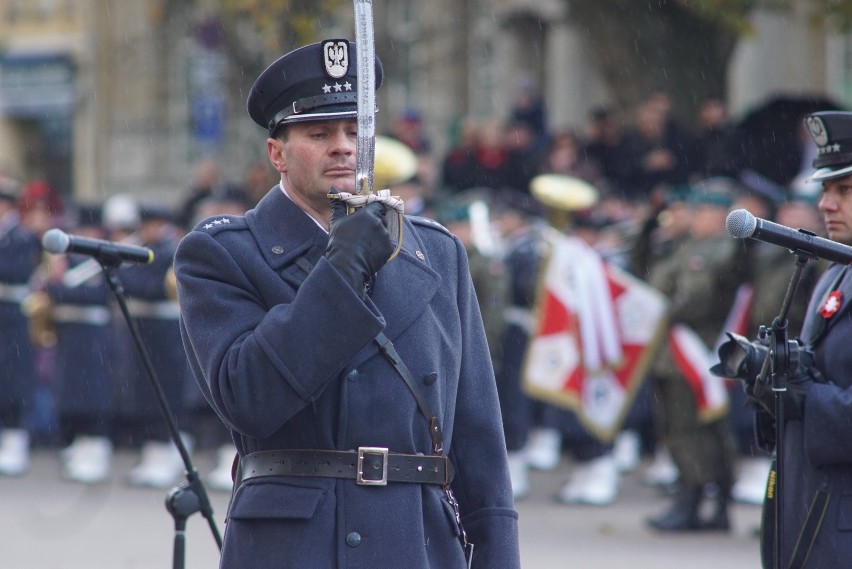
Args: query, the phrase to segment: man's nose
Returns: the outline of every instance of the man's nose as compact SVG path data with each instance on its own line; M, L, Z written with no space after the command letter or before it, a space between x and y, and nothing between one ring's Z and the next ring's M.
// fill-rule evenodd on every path
M344 131L337 131L332 136L332 143L330 149L332 153L339 154L344 154L346 155L354 153L356 148L355 138L350 136L348 132Z

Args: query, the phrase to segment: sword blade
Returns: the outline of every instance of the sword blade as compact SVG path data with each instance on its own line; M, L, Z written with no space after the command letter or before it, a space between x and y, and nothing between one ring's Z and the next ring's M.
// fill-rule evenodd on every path
M372 0L354 0L357 73L358 88L357 93L357 122L358 132L356 142L356 154L355 193L373 193L375 142L376 131L375 120L376 99L375 88L375 51Z

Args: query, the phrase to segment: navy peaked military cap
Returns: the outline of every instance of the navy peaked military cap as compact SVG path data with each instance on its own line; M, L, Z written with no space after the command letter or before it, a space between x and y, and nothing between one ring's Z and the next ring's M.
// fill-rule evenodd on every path
M97 204L82 204L77 209L77 227L90 226L100 226L102 223L102 207Z
M808 179L818 181L852 175L852 112L828 111L810 114L804 120L806 126L818 149L818 154L812 163L815 170Z
M143 204L140 209L140 221L147 221L160 220L162 221L173 222L175 217L173 209L167 206L156 204Z
M348 40L332 39L308 45L287 53L269 66L257 79L251 88L247 101L248 113L254 122L272 132L280 125L286 123L356 117L357 108L357 68L356 45ZM376 89L382 84L383 72L380 60L376 56L375 63Z

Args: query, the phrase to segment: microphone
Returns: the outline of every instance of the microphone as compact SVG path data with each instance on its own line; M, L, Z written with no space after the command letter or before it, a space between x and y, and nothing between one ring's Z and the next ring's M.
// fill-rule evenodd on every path
M852 247L827 239L819 237L801 229L794 229L756 217L745 209L738 209L729 213L726 219L726 229L733 238L751 238L787 248L794 252L799 252L807 254L812 257L825 259L836 263L847 264L852 263Z
M76 253L92 256L96 258L112 261L118 260L135 263L150 264L154 259L154 252L149 248L97 239L70 235L59 229L55 228L47 231L42 238L42 244L45 250L53 254Z

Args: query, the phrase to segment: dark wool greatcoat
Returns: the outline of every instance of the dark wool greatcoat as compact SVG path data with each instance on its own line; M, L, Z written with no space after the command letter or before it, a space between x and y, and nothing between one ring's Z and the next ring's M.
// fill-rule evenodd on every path
M827 293L844 267L832 264L824 273L813 292L802 329L801 341L815 351L817 367L824 377L825 383L814 384L807 392L802 420L787 420L784 431L783 487L777 489L783 503L782 522L783 550L781 567L786 567L816 493L821 489L829 493L828 505L814 544L804 565L804 569L847 566L852 558L852 431L852 353L850 346L852 332L852 270L847 271L838 288L842 296L839 310L827 319L818 313ZM763 567L775 567L771 519L765 519L763 530ZM774 426L759 433L772 438Z
M111 341L111 333L109 299L110 291L103 273L99 273L78 286L70 287L60 282L49 283L47 289L54 304L54 314L59 317L56 322L57 343L55 363L53 373L58 411L61 417L84 417L94 420L104 421L109 417L112 389L109 364ZM71 268L91 258L70 254ZM68 318L61 318L62 311L67 308L80 313Z
M172 267L176 248L176 240L169 236L152 243L145 243L154 253L153 263L144 265L126 264L119 269L119 275L125 292L129 310L151 362L171 412L176 416L180 430L186 428L187 412L187 400L192 384L181 339L177 305L169 296L165 284L168 271ZM141 421L151 426L161 436L166 432L162 414L143 361L124 322L118 322L115 329L118 352L128 360L115 363L117 377L116 411L122 419Z
M35 352L28 333L28 319L22 311L21 302L29 291L28 284L38 265L41 257L41 246L37 237L21 225L16 214L10 214L0 220L0 394L0 417L16 423L15 418L25 410L32 397L35 378ZM5 426L19 428L19 424L10 424Z
M370 299L363 301L324 257L328 235L275 186L246 217L209 218L183 239L177 251L176 266L183 338L193 372L209 402L232 431L240 455L267 449L355 449L360 446L388 447L393 452L430 454L428 427L405 383L371 341L382 331L394 343L443 428L444 446L457 472L452 487L461 507L462 522L475 548L473 568L519 568L517 516L513 506L493 370L462 244L438 224L416 218L406 220L403 252L378 272ZM221 566L227 568L364 568L451 569L465 566L452 512L440 485L391 483L384 487L357 486L353 480L293 477L260 477L242 483L232 499L227 518Z

